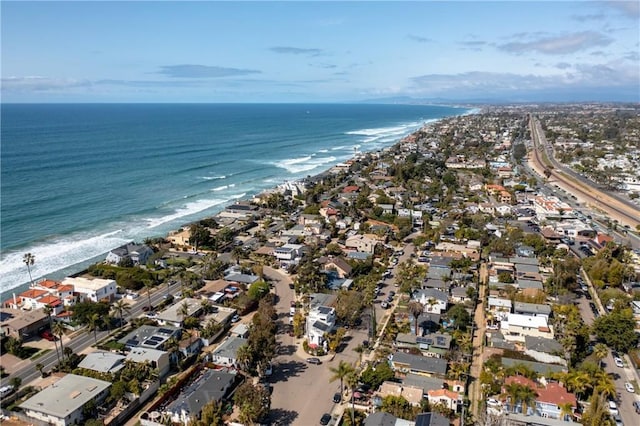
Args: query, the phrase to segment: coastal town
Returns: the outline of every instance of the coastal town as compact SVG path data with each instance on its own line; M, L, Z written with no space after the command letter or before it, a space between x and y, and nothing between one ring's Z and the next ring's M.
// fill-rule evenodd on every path
M23 259L29 290L3 297L0 312L2 425L362 425L368 426L527 425L554 426L566 424L628 426L640 423L640 107L635 103L483 106L478 113L442 119L427 125L380 152L362 152L322 173L234 202L215 215L186 225L165 236L130 243L109 252L102 261L61 280L31 278L31 268L38 259L27 252Z

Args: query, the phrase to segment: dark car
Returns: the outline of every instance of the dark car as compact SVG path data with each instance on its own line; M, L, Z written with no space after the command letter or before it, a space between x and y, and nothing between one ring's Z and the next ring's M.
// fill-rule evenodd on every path
M342 401L342 397L341 393L337 392L339 393L335 393L333 397L333 402L336 403L340 403Z
M332 418L330 414L326 413L324 414L323 414L320 420L320 425L326 426L327 425L328 425Z
M57 340L55 336L52 334L50 330L43 330L40 334L41 337L49 341L53 341Z
M321 360L318 358L313 357L311 358L307 358L307 362L310 364L314 364L317 365L321 364Z

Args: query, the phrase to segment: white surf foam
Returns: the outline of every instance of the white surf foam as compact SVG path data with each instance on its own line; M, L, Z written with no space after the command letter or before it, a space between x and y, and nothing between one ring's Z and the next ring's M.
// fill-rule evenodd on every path
M278 167L287 170L291 174L297 174L310 171L322 166L336 161L336 157L333 156L325 157L307 156L304 157L279 161L272 163Z
M22 259L25 253L29 252L35 256L35 262L31 269L31 274L34 280L64 268L93 258L131 241L124 236L122 229L96 236L76 235L62 238L32 246L18 252L11 252L3 256L0 262L0 289L3 293L22 284L29 282L29 276L27 268Z
M229 200L225 199L203 199L188 203L183 207L179 208L172 213L158 218L150 218L144 219L147 223L147 228L151 229L175 220L198 213L226 202Z
M201 179L206 180L216 180L225 179L228 177L225 175L221 175L219 176L205 176L201 177Z

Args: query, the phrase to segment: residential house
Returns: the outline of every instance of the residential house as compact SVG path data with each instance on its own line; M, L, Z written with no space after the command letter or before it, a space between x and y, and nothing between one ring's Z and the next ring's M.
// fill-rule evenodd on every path
M235 373L213 370L204 370L201 374L195 381L184 388L180 393L177 398L167 405L163 412L170 415L173 422L181 424L189 424L191 418L198 418L204 405L212 401L221 401L228 396L236 381L237 377Z
M96 351L87 354L83 360L79 363L78 367L100 373L108 373L112 374L117 372L124 368L124 364L125 356L116 353L100 351Z
M76 294L78 294L81 300L96 302L105 300L109 301L113 301L117 292L117 285L115 280L108 279L76 277L67 277L62 282L63 285L72 285Z
M450 423L448 418L438 413L434 412L429 412L423 413L417 415L415 423L415 426L449 426Z
M376 394L382 398L389 396L403 397L405 399L413 406L420 406L423 399L423 392L422 388L388 381L384 381Z
M127 354L126 359L127 360L142 364L148 363L151 368L157 370L158 377L162 379L169 373L171 365L170 364L170 357L168 352L161 350L147 348L137 347L134 348Z
M544 304L538 304L522 302L515 302L513 312L516 314L531 316L539 316L543 317L548 321L552 311L551 306Z
M239 368L240 366L237 357L238 349L247 344L248 340L244 338L236 336L230 336L224 341L211 353L210 358L213 363L229 367Z
M18 339L27 340L38 335L38 331L48 326L49 322L47 315L41 309L37 310L24 311L19 309L3 308L0 312L0 334L4 336L10 336Z
M296 244L286 244L282 246L276 247L273 251L275 257L281 262L285 263L289 263L293 262L297 259L301 258L303 253L302 252L304 245Z
M50 425L63 426L77 424L82 424L84 419L83 407L91 401L98 407L109 393L111 383L93 378L71 374L67 374L51 385L45 388L19 405L25 415Z
M346 239L345 243L345 247L359 252L363 252L371 254L374 254L374 249L378 242L376 239L371 237L367 235L361 235L357 234Z
M126 350L131 350L136 347L148 348L152 349L165 350L167 349L167 342L171 339L179 340L181 335L181 329L179 328L166 325L161 327L157 326L145 325L134 330L118 341L120 343L124 345Z
M442 404L446 407L451 410L457 411L458 405L463 403L460 396L457 392L452 391L448 389L440 389L436 390L431 390L427 392L427 398L432 406L436 404Z
M185 298L178 301L157 315L156 319L160 325L169 325L180 328L183 324L184 320L189 317L197 317L202 311L202 300L193 298Z
M509 368L521 365L537 373L539 378L549 378L558 373L568 371L567 367L563 365L550 364L544 363L504 357L502 359L502 364L504 368Z
M564 348L557 340L529 336L525 336L525 354L530 356L539 362L556 364L567 365L567 361L564 357Z
M412 299L420 302L424 307L424 312L441 314L447 309L448 301L448 296L446 293L439 290L427 288L428 289L419 289L415 291L412 296Z
M512 304L511 300L490 296L488 299L488 310L492 318L497 321L501 321L506 320L507 316L511 312Z
M118 264L126 259L130 259L134 265L145 265L149 257L153 254L153 250L144 244L138 244L130 243L111 250L107 255L105 261L111 264Z
M461 287L455 287L450 290L451 296L451 301L454 303L463 303L473 300L468 296L470 287L472 289L474 287L459 286Z
M352 267L343 259L341 257L331 256L323 256L316 261L321 265L322 265L324 270L329 271L335 271L338 277L343 279L349 277L352 271Z
M533 316L511 313L507 317L507 319L501 322L501 329L506 340L510 341L525 342L525 336L529 336L553 339L554 335L551 327L548 323L547 318L543 316Z
M428 376L444 376L446 373L448 364L446 360L442 358L435 358L409 354L401 352L394 352L390 357L390 363L393 370L402 373L413 373Z
M311 347L321 346L325 345L325 335L331 332L335 326L336 320L336 315L334 307L322 306L318 306L311 309L306 319L306 337L308 342Z
M533 390L537 395L535 399L535 405L528 408L527 413L522 413L553 419L560 419L561 406L568 403L572 408L572 413L577 407L577 400L574 394L567 391L560 383L554 382L549 382L543 385L536 382L523 376L510 376L505 379L503 390L508 395L507 387L512 384L517 384L528 387ZM518 404L516 410L522 412L522 407Z

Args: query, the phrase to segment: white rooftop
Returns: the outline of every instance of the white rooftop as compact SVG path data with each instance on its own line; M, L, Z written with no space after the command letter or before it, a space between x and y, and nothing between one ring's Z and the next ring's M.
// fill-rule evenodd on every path
M24 410L30 410L50 415L59 418L64 418L79 409L91 400L97 398L100 393L111 386L111 383L97 379L71 374L70 373L19 405Z

